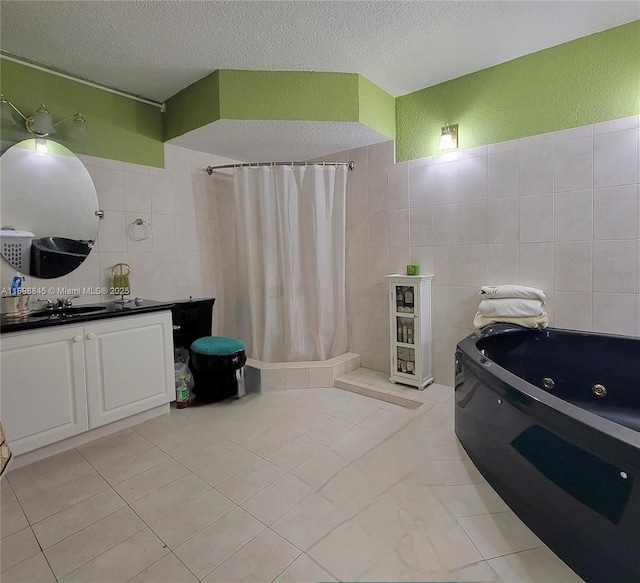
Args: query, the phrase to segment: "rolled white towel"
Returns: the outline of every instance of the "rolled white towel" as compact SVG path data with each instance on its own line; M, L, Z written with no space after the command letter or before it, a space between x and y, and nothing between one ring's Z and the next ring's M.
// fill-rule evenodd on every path
M512 298L532 299L545 300L545 296L544 291L539 289L525 286L515 285L500 285L498 286L482 286L481 288L480 295L487 299Z
M485 299L481 301L478 310L480 314L486 317L536 317L540 315L543 309L543 302L538 299L506 298L498 299Z
M546 329L549 323L548 315L543 311L538 317L516 318L502 317L490 318L486 317L477 312L474 318L474 327L480 329L492 324L501 323L506 323L518 325L526 328L539 329Z

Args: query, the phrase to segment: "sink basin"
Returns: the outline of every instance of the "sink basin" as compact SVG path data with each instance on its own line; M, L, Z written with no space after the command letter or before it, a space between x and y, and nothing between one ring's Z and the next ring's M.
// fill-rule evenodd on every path
M102 311L106 309L106 306L75 306L73 307L65 308L47 309L36 311L29 314L32 317L68 316L87 314Z

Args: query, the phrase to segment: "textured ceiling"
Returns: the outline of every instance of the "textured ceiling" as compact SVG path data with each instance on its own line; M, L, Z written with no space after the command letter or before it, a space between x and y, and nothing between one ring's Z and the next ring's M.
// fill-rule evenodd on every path
M246 162L295 161L315 159L329 154L389 140L389 138L358 122L269 121L261 120L219 120L170 140L169 143L208 153Z
M1 0L1 49L114 87L161 101L218 68L327 71L360 73L390 93L397 96L640 18L640 3L609 1L362 1L159 1L23 1Z

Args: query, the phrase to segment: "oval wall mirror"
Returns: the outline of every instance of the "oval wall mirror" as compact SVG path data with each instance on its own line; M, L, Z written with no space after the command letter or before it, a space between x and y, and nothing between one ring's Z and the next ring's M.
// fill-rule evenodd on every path
M96 240L99 220L95 212L99 210L96 189L89 173L84 165L68 148L50 139L27 139L8 148L0 158L0 242L2 256L21 273L40 278L53 278L65 275L77 268L89 254Z

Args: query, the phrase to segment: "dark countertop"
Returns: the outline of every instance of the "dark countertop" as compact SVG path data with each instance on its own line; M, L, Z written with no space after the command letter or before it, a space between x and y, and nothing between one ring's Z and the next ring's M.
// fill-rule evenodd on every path
M133 299L129 304L117 304L112 301L108 302L74 306L74 308L79 307L104 306L104 310L94 312L69 315L56 314L55 310L40 316L30 316L20 319L7 319L4 315L0 317L0 334L44 328L54 326L75 324L117 317L130 316L166 310L170 310L176 302L163 302L145 299L141 305L135 305ZM42 309L37 311L41 313Z

